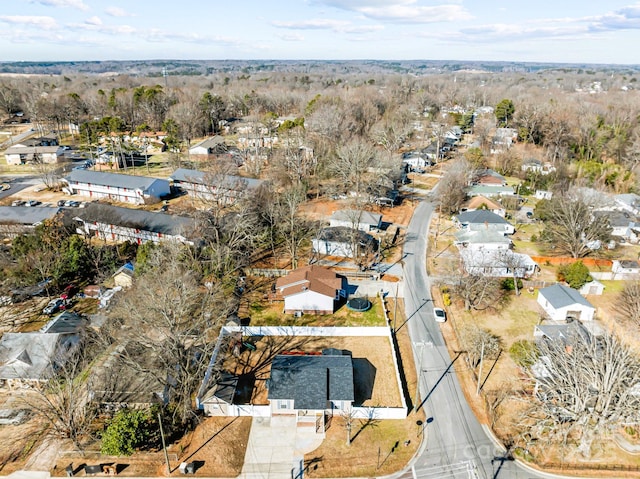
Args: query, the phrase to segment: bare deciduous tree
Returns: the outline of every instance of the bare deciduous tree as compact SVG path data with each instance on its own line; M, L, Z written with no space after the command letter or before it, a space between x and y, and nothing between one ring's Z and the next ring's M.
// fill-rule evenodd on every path
M549 201L544 209L544 222L545 226L542 238L560 254L567 254L574 258L578 258L586 256L610 238L611 228L606 217L602 216L597 217L593 214L594 200L576 192L556 195Z
M498 282L493 278L489 278L482 275L461 275L456 281L454 287L454 292L463 300L464 304L465 310L483 310L495 304L500 294L500 290Z
M170 400L175 406L176 415L185 422L193 412L192 397L204 375L215 341L212 335L215 328L235 307L234 301L225 294L221 284L213 282L208 289L202 286L195 268L187 260L189 256L181 253L183 246L175 244L163 244L151 250L142 275L136 279L134 286L121 299L114 308L114 315L123 322L122 339L130 344L140 346L128 348L124 351L141 351L156 358L161 366L153 371L145 371L144 362L133 354L124 358L132 369L153 374L156 380L169 390Z
M640 420L640 397L637 393L637 388L640 383L640 363L633 353L614 336L607 333L600 338L576 332L561 340L543 340L538 344L539 366L530 368L531 379L536 385L537 394L525 422L530 432L541 438L552 434L557 436L551 439L567 440L570 435L577 439L577 450L585 456L590 457L593 441L604 432L624 424L638 424Z
M462 159L457 159L449 168L439 182L435 194L435 199L441 212L445 214L450 214L457 213L466 198L466 193L473 171L468 162Z
M626 282L623 290L619 295L619 300L617 303L617 309L622 319L629 322L635 326L640 326L640 281L635 281L631 282Z

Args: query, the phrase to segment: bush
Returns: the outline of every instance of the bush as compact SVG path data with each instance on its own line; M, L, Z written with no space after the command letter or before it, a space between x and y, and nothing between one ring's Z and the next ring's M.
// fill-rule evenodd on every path
M444 293L443 296L443 302L445 306L450 306L451 304L451 298L449 293Z
M521 367L527 368L533 365L538 358L538 353L537 348L534 342L527 340L519 340L511 345L509 349L509 354L514 362Z
M530 241L536 243L538 239L536 235L534 234L532 234L530 240Z
M152 410L123 409L118 411L109 424L102 436L102 440L101 453L106 455L119 456L129 456L133 454L137 448L149 443L150 439L155 435L155 431L158 427L153 414Z
M501 281L501 288L505 291L513 291L515 290L515 286L514 279L512 278L505 278L505 279ZM519 277L517 281L518 290L522 290L523 285L522 281Z
M560 281L565 281L571 288L578 289L588 282L592 281L592 277L590 276L589 271L582 261L577 261L569 265L563 265L558 268L557 273L557 279Z

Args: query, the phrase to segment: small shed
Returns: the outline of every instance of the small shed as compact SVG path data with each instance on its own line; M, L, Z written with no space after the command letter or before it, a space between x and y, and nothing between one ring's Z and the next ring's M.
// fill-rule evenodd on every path
M133 285L134 269L133 264L128 262L122 266L115 272L113 276L114 282L116 286L120 286L124 288L128 288Z
M579 290L580 294L585 295L602 295L605 287L602 283L596 280L593 280L584 284Z

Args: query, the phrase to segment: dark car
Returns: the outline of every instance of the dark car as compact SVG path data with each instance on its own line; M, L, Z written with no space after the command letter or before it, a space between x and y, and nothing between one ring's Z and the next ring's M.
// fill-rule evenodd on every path
M56 298L56 299L51 300L43 310L43 314L49 315L54 314L59 311L62 307L64 303L64 300L60 298Z
M66 201L64 200L58 200L57 202L57 206L60 207L66 206L65 205Z

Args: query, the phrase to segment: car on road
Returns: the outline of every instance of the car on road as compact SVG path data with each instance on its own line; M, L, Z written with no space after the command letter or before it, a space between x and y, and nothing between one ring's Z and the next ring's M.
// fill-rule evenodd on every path
M438 322L442 323L446 322L446 314L445 310L441 308L435 307L433 310L435 321Z
M56 298L56 299L51 300L43 310L43 314L49 315L54 314L59 311L64 303L64 300L60 298Z

